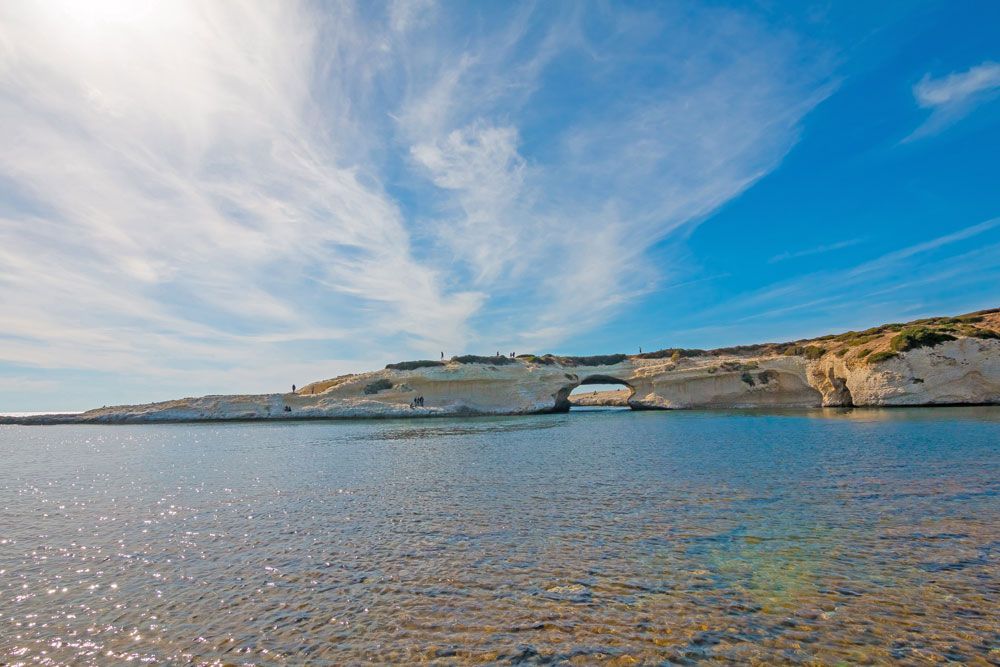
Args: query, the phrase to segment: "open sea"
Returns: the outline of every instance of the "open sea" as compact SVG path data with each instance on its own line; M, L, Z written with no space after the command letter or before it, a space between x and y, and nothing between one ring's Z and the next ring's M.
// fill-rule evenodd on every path
M511 418L100 426L0 427L0 664L357 664L362 663L647 664L713 662L728 664L1000 664L1000 407L930 409L701 412L574 411L569 414Z

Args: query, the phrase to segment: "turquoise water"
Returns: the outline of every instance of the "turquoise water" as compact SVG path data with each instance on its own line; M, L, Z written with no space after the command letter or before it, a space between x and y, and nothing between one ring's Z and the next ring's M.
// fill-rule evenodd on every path
M585 412L534 417L456 420L21 427L0 426L0 664L146 662L336 664L362 662L650 664L712 660L727 663L1000 662L1000 409L996 408L785 412Z

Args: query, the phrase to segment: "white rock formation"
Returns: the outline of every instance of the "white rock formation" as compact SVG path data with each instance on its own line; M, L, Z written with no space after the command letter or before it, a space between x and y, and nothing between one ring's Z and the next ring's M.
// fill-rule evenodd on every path
M632 390L627 404L636 409L945 405L950 404L1000 404L1000 335L1000 311L973 314L975 327L960 318L939 318L946 323L931 325L955 339L900 352L894 356L889 347L898 347L902 324L790 344L765 345L704 352L683 351L657 358L618 355L613 364L589 365L595 359L550 357L488 358L482 363L432 362L407 370L390 368L313 383L292 394L209 396L141 405L103 408L80 414L21 418L0 418L0 423L134 422L261 419L416 417L452 415L512 415L568 410L570 391L582 384L620 383Z

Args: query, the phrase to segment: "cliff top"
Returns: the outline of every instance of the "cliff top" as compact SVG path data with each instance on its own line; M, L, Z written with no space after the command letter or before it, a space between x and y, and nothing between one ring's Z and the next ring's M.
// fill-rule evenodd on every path
M877 363L894 357L902 352L962 337L1000 339L1000 307L960 315L923 318L903 323L888 323L860 331L850 331L788 342L752 344L711 349L666 348L634 355L620 354L580 356L520 354L516 357L464 355L444 360L416 360L387 364L386 370L402 371L469 364L486 364L497 367L521 364L566 367L610 366L626 362L646 361L662 363L667 361L678 363L685 359L695 360L716 357L760 358L778 356L801 356L814 361L830 354L842 359L850 366ZM299 394L318 394L357 378L358 374L350 374L307 384L299 389Z

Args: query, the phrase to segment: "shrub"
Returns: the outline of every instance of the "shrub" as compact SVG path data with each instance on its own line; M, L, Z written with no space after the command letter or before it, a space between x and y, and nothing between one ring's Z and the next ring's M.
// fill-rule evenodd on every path
M466 355L451 357L451 361L463 364L472 364L477 363L495 365L506 365L516 363L515 359L504 356L488 356Z
M444 362L432 360L417 360L415 361L409 361L387 364L385 368L395 370L413 370L424 367L428 367L445 366Z
M812 345L808 345L804 347L802 354L808 359L813 360L821 358L825 354L826 350L821 347Z
M972 327L963 331L964 335L981 339L1000 339L1000 334L995 331L976 327Z
M744 363L733 361L727 361L721 363L717 368L721 370L729 372L740 371L747 371L757 369L760 365L755 361L751 361Z
M736 355L741 356L762 355L775 352L783 344L767 343L747 345L719 348L710 351L710 354L715 356Z
M862 359L868 356L873 351L869 348L864 348L858 351L857 357Z
M767 384L773 380L777 380L779 376L777 372L770 370L766 370L758 374L758 381L763 384Z
M881 334L865 335L859 334L850 338L846 339L846 344L851 347L861 345L870 342L879 338Z
M755 386L755 382L752 376L749 372L745 371L741 374L741 381L747 384L752 387Z
M870 366L890 359L898 357L898 353L893 351L881 351L869 355L867 358L867 362Z
M376 394L383 390L390 389L393 387L393 383L389 380L385 378L381 378L370 383L364 387L363 392L368 395Z
M620 363L624 361L628 358L626 354L612 354L610 355L600 355L580 357L575 356L565 357L558 357L558 361L563 365L568 366L593 366L612 365Z
M679 358L688 357L704 356L708 354L705 350L699 349L667 348L659 350L638 354L634 356L643 359L652 359L671 358L673 361L675 356Z
M955 336L925 327L910 327L905 329L890 340L890 349L896 352L902 352L923 347L931 347L947 341L957 340Z
M790 344L783 349L781 353L786 356L803 356L811 360L818 359L824 355L826 351L824 348L813 345L804 345Z
M547 354L543 356L537 356L533 354L523 354L521 355L517 355L517 358L527 362L545 365L552 365L558 362L552 354Z

